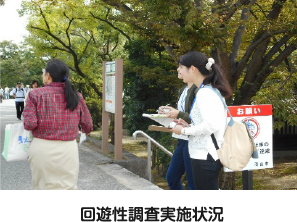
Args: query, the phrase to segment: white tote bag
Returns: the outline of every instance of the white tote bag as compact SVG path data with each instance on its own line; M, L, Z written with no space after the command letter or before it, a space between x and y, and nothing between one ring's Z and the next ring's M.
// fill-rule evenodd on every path
M5 129L5 133L4 146L2 154L5 159L7 162L14 161L20 161L27 160L28 156L28 150L33 138L32 132L30 131L25 130L24 127L23 123L18 123L16 124L7 124Z

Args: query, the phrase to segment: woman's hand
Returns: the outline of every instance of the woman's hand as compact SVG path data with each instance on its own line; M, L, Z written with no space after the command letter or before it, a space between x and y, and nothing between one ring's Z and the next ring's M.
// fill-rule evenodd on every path
M172 120L176 123L178 124L176 125L181 125L185 127L190 127L190 125L184 120L180 118L178 119Z
M168 130L176 134L180 135L181 133L181 131L184 127L181 125L177 125L172 129L170 129Z
M158 114L164 114L165 113L163 109L166 107L164 106L160 106L157 111L158 111Z
M166 116L172 118L177 118L179 111L180 110L175 109L172 107L167 106L163 109L168 109L170 110L164 113L168 115Z

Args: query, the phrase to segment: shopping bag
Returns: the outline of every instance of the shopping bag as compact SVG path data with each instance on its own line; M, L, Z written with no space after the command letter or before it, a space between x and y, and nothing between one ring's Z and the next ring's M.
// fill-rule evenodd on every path
M15 124L7 124L5 130L4 146L2 154L4 158L7 162L27 160L28 156L28 150L33 138L32 132L24 129L23 123L19 123Z

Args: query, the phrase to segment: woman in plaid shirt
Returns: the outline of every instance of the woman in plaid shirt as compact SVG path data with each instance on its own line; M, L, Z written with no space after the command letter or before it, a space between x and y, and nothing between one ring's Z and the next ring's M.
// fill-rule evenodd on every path
M84 133L89 134L93 128L92 119L82 95L76 91L71 83L68 79L69 75L69 68L65 63L56 59L48 62L43 74L44 87L35 89L31 91L27 99L25 108L23 113L24 119L24 126L26 130L31 130L34 137L29 150L29 159L32 176L33 189L77 189L77 184L79 168L78 149L76 140L80 126Z

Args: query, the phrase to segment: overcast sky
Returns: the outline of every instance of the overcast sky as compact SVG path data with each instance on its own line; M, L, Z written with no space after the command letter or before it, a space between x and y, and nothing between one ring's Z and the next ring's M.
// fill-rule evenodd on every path
M17 10L18 9L20 9L22 0L6 0L4 6L0 6L0 41L7 40L12 40L14 43L19 44L23 39L23 35L28 35L28 31L26 29L27 19L24 17L19 17Z

